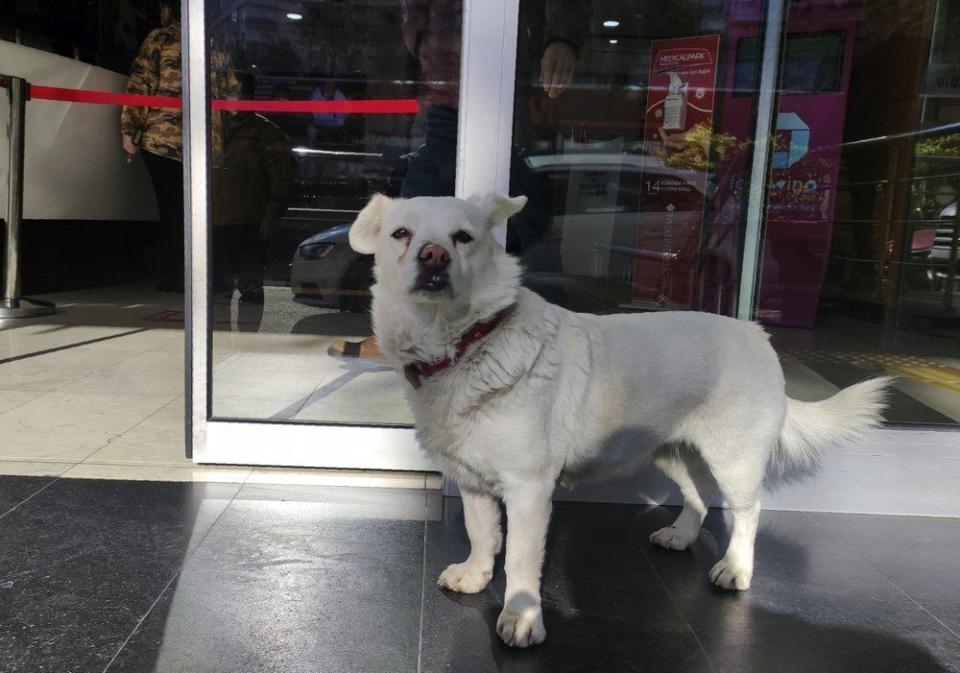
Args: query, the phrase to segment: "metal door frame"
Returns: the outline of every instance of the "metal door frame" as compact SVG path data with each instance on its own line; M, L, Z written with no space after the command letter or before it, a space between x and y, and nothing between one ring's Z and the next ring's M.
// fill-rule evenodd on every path
M186 277L186 342L187 456L197 463L405 470L435 470L434 465L419 451L413 428L348 425L212 420L210 396L212 386L210 308L207 290L210 265L209 237L208 150L209 97L206 29L203 0L182 0L184 132ZM456 194L461 197L491 191L508 192L519 0L464 0ZM505 238L505 225L497 231Z

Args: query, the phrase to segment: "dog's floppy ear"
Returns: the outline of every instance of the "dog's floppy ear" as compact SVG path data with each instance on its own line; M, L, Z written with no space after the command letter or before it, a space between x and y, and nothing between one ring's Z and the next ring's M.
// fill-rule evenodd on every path
M513 215L521 211L527 202L527 196L519 196L510 198L494 193L469 197L467 201L477 207L485 214L488 226L493 226L502 222Z
M361 254L374 254L382 223L386 213L392 202L389 197L378 193L373 196L365 207L361 210L349 231L349 241L352 249Z

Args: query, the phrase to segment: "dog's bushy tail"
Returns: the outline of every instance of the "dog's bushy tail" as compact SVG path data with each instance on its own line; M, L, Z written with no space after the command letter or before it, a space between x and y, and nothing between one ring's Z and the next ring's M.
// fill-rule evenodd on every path
M832 446L847 443L856 439L869 429L879 426L886 403L886 392L894 377L883 376L867 380L841 390L828 399L815 402L804 402L788 398L786 419L770 464L777 475L804 474L814 471L819 465L825 451Z

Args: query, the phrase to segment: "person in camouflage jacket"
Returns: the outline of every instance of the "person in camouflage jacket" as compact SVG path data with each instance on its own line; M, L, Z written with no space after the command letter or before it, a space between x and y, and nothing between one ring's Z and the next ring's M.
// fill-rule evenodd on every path
M181 24L172 5L165 5L164 14L171 17L165 25L148 33L132 65L126 93L159 96L181 97ZM121 117L121 131L125 139L124 146L131 155L136 152L137 136L140 136L139 146L145 151L161 157L182 161L182 110L178 108L153 108L137 106L124 106ZM212 51L210 59L211 92L214 98L238 98L240 85L224 52ZM213 113L211 117L211 148L215 165L219 164L223 142L223 113ZM126 140L129 135L132 146L128 146Z
M240 293L236 329L257 331L262 320L264 296L264 273L268 258L272 230L279 222L290 198L293 186L293 162L289 140L280 128L262 116L249 111L226 115L224 122L224 148L222 164L213 170L211 190L212 200L211 238L212 254L210 279L215 305L229 307L235 290ZM245 78L252 93L252 78Z
M182 292L184 280L183 181L182 163L183 149L181 109L137 106L124 106L120 122L123 148L131 158L142 148L143 159L150 174L157 200L160 222L156 273L160 277L156 289L162 292ZM161 0L161 27L152 31L144 40L132 65L126 92L134 94L181 97L181 44L180 3L176 0ZM215 52L211 56L211 88L214 98L237 98L239 93L239 84L224 54ZM211 162L214 167L219 165L222 154L223 122L222 113L213 113L211 117Z

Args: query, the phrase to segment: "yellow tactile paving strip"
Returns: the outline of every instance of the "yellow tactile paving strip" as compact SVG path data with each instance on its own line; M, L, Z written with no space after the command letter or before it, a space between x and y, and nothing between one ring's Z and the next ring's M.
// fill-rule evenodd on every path
M918 356L900 355L893 354L783 349L781 355L804 361L830 362L861 366L878 367L890 374L912 378L954 393L960 394L960 366L951 363Z

